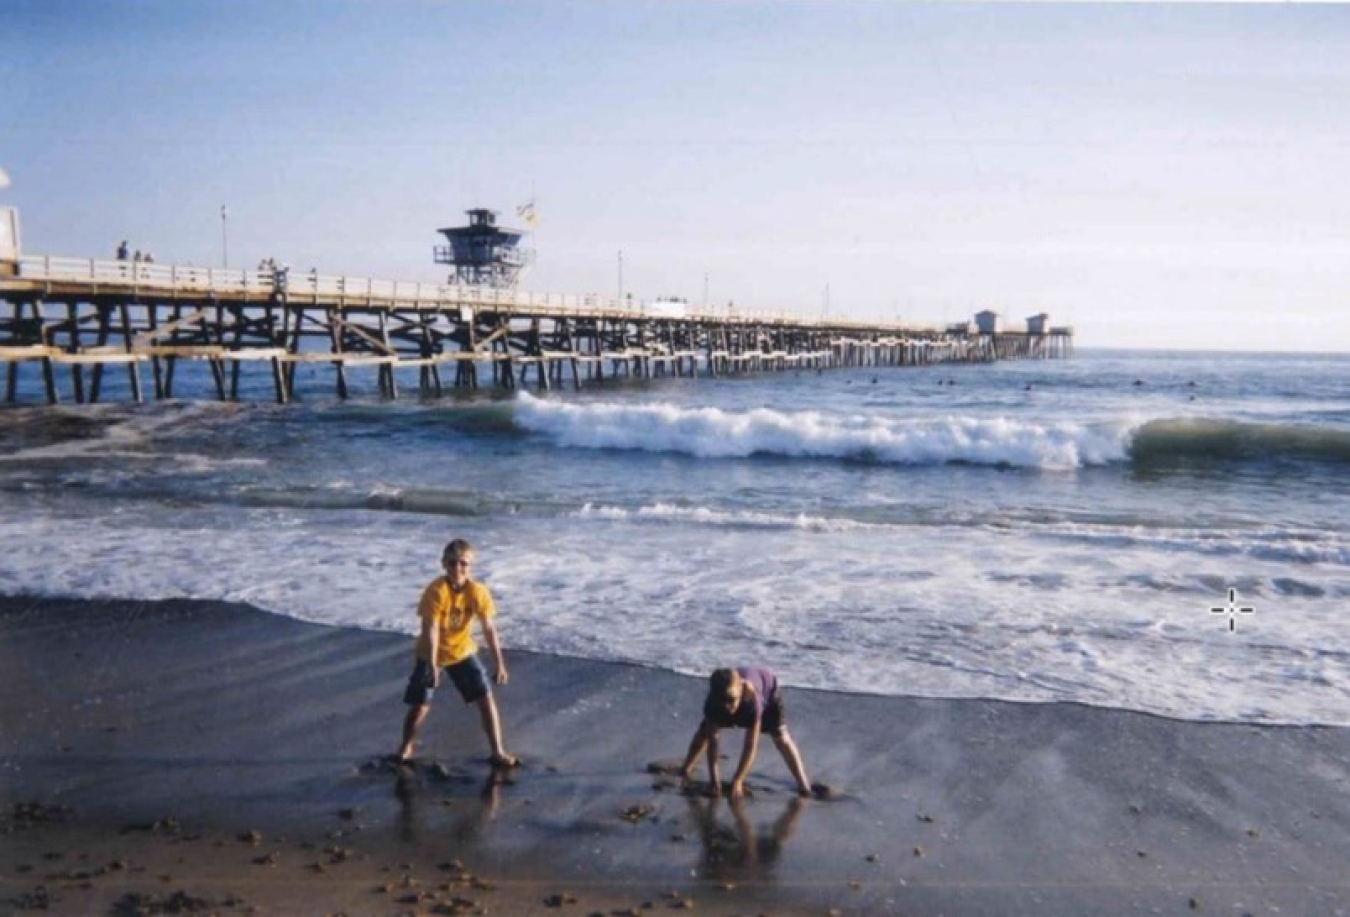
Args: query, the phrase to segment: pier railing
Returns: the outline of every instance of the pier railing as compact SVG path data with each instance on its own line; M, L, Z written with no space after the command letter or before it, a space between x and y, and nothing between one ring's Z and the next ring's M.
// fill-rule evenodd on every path
M246 269L48 256L23 256L18 261L17 280L40 284L86 284L109 291L118 289L147 295L256 296L281 295L327 301L376 303L407 308L439 309L450 306L461 307L522 309L544 315L602 316L614 318L651 318L801 325L844 328L886 328L923 333L940 331L943 326L936 323L893 323L804 316L781 310L754 310L737 307L689 304L684 315L648 314L648 300L593 294L566 294L452 284L301 272L283 268Z

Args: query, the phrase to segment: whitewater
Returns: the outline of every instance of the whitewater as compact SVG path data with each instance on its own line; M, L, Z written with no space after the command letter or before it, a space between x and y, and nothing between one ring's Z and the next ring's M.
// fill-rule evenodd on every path
M335 626L413 632L413 607L445 539L463 535L479 546L478 573L497 595L506 646L703 672L717 664L765 662L793 685L882 694L1077 702L1197 720L1350 725L1350 644L1344 612L1350 593L1350 487L1350 360L1343 356L1087 352L1069 360L612 383L578 392L483 394L384 403L369 388L350 402L215 404L202 378L199 398L145 405L49 406L31 403L0 408L0 592L16 594L229 600ZM1229 590L1252 614L1232 614Z

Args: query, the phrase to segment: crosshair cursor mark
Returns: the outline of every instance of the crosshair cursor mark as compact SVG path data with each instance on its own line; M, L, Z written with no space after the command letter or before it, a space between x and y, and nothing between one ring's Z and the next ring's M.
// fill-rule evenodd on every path
M1236 589L1230 587L1228 591L1228 604L1224 606L1215 606L1210 608L1211 614L1226 614L1229 618L1230 633L1235 631L1235 627L1237 615L1242 614L1246 615L1255 613L1254 607L1248 606L1238 606L1237 601L1237 594Z

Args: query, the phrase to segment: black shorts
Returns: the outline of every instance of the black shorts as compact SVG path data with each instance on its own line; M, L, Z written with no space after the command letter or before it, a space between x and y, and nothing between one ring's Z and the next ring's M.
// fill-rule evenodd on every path
M491 693L486 671L477 656L470 656L442 670L449 677L466 704L476 702ZM428 661L418 659L406 687L403 700L408 706L420 706L430 704L436 690L432 686L433 667Z
M766 705L760 720L761 733L773 736L781 733L787 727L786 712L782 692L773 693ZM747 705L744 711L739 711L737 716L715 706L709 699L704 708L704 719L718 728L747 728L753 724L753 713Z
M786 712L781 693L776 693L771 698L765 709L761 719L761 734L776 735L786 728Z

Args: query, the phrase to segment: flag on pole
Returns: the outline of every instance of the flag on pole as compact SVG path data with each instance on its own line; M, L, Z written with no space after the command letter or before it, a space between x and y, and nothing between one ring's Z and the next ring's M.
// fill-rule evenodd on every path
M532 200L517 207L517 213L527 226L531 227L535 226L537 220L534 201Z
M10 178L3 168L0 168L0 189L3 189L9 186L10 182Z

